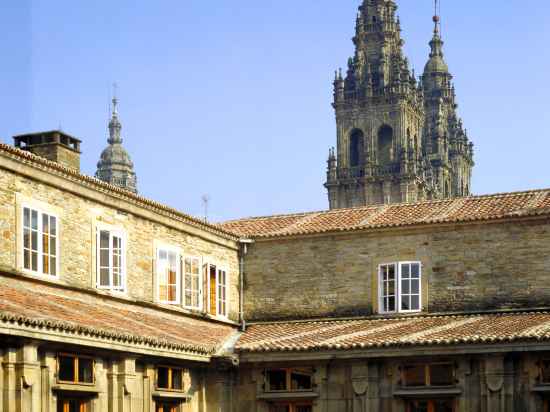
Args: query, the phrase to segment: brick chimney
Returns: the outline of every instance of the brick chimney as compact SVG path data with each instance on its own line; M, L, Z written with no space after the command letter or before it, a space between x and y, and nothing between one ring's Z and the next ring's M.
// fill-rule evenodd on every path
M78 139L59 130L20 135L13 137L15 147L32 153L58 163L64 166L80 171L80 148L81 140Z

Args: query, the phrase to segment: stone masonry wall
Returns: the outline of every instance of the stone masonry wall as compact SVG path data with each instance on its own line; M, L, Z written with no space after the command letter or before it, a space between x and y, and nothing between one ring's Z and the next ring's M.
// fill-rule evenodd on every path
M225 239L215 242L216 235L202 237L177 229L178 225L172 227L149 220L137 215L131 205L116 199L112 199L112 206L107 206L103 203L93 201L60 187L51 186L34 179L0 168L0 266L20 270L22 266L21 214L22 205L27 204L48 209L59 218L60 228L60 276L50 280L68 285L95 290L96 284L96 227L103 225L123 229L127 237L127 289L126 296L131 299L155 302L155 265L156 245L161 244L177 247L184 256L202 257L204 263L208 262L226 268L229 279L228 295L229 299L230 319L238 320L239 302L239 272L237 247L236 243ZM98 192L98 198L105 195Z
M550 299L550 222L544 220L493 224L459 225L441 228L428 227L416 230L397 230L347 235L327 235L256 242L250 248L245 260L245 319L249 321L273 319L298 319L339 315L369 315L378 311L377 265L399 261L422 261L423 308L425 312L492 310L548 306Z
M393 412L407 412L407 400L452 400L454 412L545 412L544 399L548 399L540 382L539 360L548 358L548 352L505 354L496 353L472 355L434 356L427 353L423 356L407 356L404 350L402 357L371 359L360 359L320 361L310 360L270 363L268 354L264 363L242 364L238 371L239 380L234 390L234 410L252 412L270 412L270 406L284 398L281 394L266 391L264 370L272 368L314 367L313 388L307 397L298 398L310 400L313 412L362 412L366 411ZM449 387L422 387L407 388L403 385L401 373L404 365L437 363L438 362L453 364L455 384ZM287 399L298 399L288 395Z

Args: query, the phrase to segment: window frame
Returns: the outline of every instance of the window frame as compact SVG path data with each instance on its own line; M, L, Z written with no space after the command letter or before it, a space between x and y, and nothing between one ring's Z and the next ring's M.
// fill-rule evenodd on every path
M550 379L548 380L544 380L545 370L545 369L549 369L549 373L548 373L550 376L550 358L543 357L545 358L541 358L538 362L539 376L538 383L541 385L546 386L550 386ZM549 368L545 368L545 363L547 363Z
M96 226L96 289L118 293L125 294L127 290L127 273L126 266L127 244L127 238L125 229L101 225ZM101 285L101 232L109 232L109 285L105 286ZM121 251L120 256L121 260L120 269L120 287L114 287L113 280L113 252L112 241L115 236L121 240Z
M229 313L229 308L228 289L229 291L228 282L228 271L223 267L217 266L216 277L216 310L217 316L219 316L227 318ZM224 281L222 285L221 281L221 273L225 274L224 275ZM222 305L224 309L222 312Z
M182 301L182 254L179 248L172 246L161 244L156 246L155 260L156 288L156 295L158 303L168 305L180 305ZM174 253L176 256L176 299L172 301L161 299L160 294L160 275L161 273L159 269L160 259L160 251L164 251L168 253ZM168 286L168 283L165 285Z
M182 304L185 309L202 311L204 306L203 289L203 285L204 281L203 277L204 273L203 264L203 259L198 256L185 255L187 256L183 256L182 263L182 282ZM198 306L188 305L186 303L186 293L187 295L186 280L187 276L186 263L188 259L192 260L197 260L199 273L198 274Z
M378 281L378 311L380 314L419 313L423 311L423 302L422 295L423 291L422 286L422 262L418 261L398 261L394 262L384 263L378 265L378 273L377 277ZM419 275L418 279L419 285L418 293L419 303L418 309L402 309L402 296L414 296L418 295L410 292L406 294L402 294L402 267L405 265L418 265L419 271ZM391 295L384 295L384 281L382 277L382 268L393 266L395 267L395 310L385 310L385 298ZM410 276L408 279L412 279Z
M156 390L164 392L170 392L183 393L185 392L184 375L185 369L182 367L178 367L167 365L162 364L156 366L155 371L155 386ZM159 368L166 368L168 371L168 381L169 385L167 386L173 387L173 371L176 370L181 372L182 389L164 388L159 386Z
M448 361L442 361L438 362L411 362L402 364L400 369L400 373L401 387L411 389L424 388L448 388L456 386L456 366L454 362ZM440 365L446 365L451 366L452 376L454 383L447 385L432 385L431 381L432 379L432 375L431 371L433 366L437 366ZM406 375L405 368L408 366L424 366L424 377L425 381L424 385L407 385L406 379Z
M95 371L96 364L94 356L84 355L78 355L70 353L61 352L57 354L56 361L57 362L56 369L57 376L56 377L57 382L61 384L80 385L95 386L96 382L96 369ZM73 381L67 381L59 379L60 371L60 357L73 358L73 368L75 380ZM81 382L78 380L79 370L79 359L87 359L92 361L92 382Z
M60 261L61 257L60 244L61 231L60 230L60 220L58 215L45 208L26 203L21 204L21 228L20 233L21 261L21 268L24 273L48 279L54 279L58 280L60 277ZM43 248L43 221L44 215L55 219L56 225L55 243L56 255L47 254L50 260L53 255L55 259L55 274L44 273L43 262L44 253ZM37 255L37 270L32 270L32 240L30 240L31 244L31 249L25 248L25 231L27 227L25 225L25 209L29 210L30 220L32 221L32 212L37 212L37 234L38 238L36 251ZM25 250L29 250L31 254L30 259L30 269L25 268ZM47 234L49 241L51 237L51 232ZM32 222L29 230L32 232Z
M314 380L315 372L314 367L306 367L311 369L311 373L310 377L311 381L311 387L308 389L292 389L292 373L300 369L300 367L274 367L270 368L264 368L264 393L297 393L312 392L315 386ZM269 371L284 371L285 375L285 380L286 388L281 390L271 390L270 388Z

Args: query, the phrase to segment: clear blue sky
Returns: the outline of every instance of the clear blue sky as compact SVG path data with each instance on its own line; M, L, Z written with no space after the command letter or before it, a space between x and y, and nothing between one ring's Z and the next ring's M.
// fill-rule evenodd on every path
M126 146L135 161L141 194L195 215L202 215L201 195L209 193L211 220L328 208L324 183L328 148L335 144L335 125L331 102L333 72L353 53L351 39L359 0L216 0L118 0L71 1L65 0L4 0L0 5L2 71L0 78L0 141L9 142L14 134L58 128L83 139L82 172L93 175L100 152L106 146L108 105L112 82L119 83L120 111ZM446 59L455 77L460 113L477 148L473 189L476 194L550 187L550 46L550 2L546 0L443 0L442 12ZM432 29L432 0L398 0L407 55L419 73L426 62Z

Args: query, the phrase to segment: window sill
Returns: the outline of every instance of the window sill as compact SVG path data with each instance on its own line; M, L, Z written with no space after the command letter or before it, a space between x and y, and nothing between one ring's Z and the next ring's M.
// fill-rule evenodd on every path
M70 392L90 394L99 394L100 391L98 390L96 385L74 384L68 384L60 383L53 386L51 390L55 391Z
M187 401L191 399L191 396L187 394L189 393L184 392L168 391L157 390L152 393L152 397L160 399L169 399L176 400Z
M433 387L419 388L412 388L400 387L392 393L394 397L407 398L435 397L442 397L457 396L462 394L462 389L455 387L443 387L437 388Z
M532 392L541 393L550 393L550 384L537 384L532 388Z
M279 400L283 401L290 400L288 401L298 400L296 401L303 400L308 400L315 399L319 397L319 393L312 391L301 391L299 392L265 392L258 395L257 398L259 400L270 400L279 401Z

